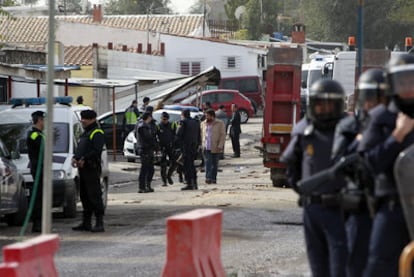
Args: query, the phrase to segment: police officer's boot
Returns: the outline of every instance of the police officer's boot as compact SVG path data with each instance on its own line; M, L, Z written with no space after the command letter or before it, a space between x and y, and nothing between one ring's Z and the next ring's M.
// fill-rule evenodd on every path
M96 215L96 221L95 226L90 230L93 232L103 232L105 231L104 228L103 215Z
M197 190L198 188L197 179L191 179L191 181L190 181L192 185L193 189L193 190Z
M197 190L198 188L197 189L197 184L195 183L193 179L190 179L187 185L188 186L186 186L180 189L183 190Z
M154 192L154 190L151 186L151 183L148 183L146 187L147 192Z
M83 213L83 217L82 222L78 225L74 227L72 227L72 230L77 231L91 231L92 227L91 218L93 213L85 211Z
M145 193L149 192L147 189L146 185L144 184L139 184L139 188L138 193Z

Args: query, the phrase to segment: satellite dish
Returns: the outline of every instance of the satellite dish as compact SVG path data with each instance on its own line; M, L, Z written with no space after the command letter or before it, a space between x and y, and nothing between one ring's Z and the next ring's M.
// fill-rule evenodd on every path
M246 10L245 6L240 6L238 7L237 7L234 14L237 20L240 20L241 16L246 12Z

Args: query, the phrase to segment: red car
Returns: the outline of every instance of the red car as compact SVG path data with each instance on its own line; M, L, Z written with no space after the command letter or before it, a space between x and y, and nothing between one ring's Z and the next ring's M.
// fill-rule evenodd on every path
M194 94L180 101L180 105L188 105L202 107L206 102L210 102L214 110L218 110L220 105L224 105L225 109L229 118L232 115L231 106L233 103L238 106L241 117L241 122L246 123L250 117L254 116L254 109L250 100L245 96L236 90L216 89L218 90L210 90L204 91L200 93Z

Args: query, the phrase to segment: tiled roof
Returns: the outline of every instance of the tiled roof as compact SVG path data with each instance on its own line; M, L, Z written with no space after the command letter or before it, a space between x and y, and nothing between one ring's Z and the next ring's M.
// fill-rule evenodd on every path
M64 64L67 65L92 65L93 63L93 53L92 46L65 46L64 51Z
M42 16L37 17L17 17L13 19L9 19L6 17L0 17L0 41L11 43L23 43L46 42L48 34L48 17ZM177 35L188 35L200 26L202 26L203 19L203 15L151 15L149 18L149 25L151 30ZM64 21L89 24L99 24L106 26L139 30L147 30L147 15L118 15L104 16L101 23L95 23L92 16L81 16L57 16L56 21Z

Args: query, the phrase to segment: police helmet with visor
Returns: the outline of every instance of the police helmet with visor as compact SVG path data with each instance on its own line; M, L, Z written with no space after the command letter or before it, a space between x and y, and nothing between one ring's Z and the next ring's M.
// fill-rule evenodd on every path
M394 102L399 109L399 110L414 119L414 55L405 53L400 55L392 57L387 67L387 76L389 87L389 95L393 98Z
M362 119L370 109L374 107L382 101L386 94L387 84L384 71L376 68L372 68L365 71L360 75L357 85L357 94L358 96L356 106L356 114Z
M344 111L344 91L340 83L334 80L326 79L320 79L311 86L307 100L307 115L317 129L329 129L334 128L338 121L342 118Z

